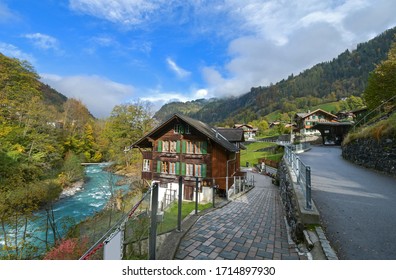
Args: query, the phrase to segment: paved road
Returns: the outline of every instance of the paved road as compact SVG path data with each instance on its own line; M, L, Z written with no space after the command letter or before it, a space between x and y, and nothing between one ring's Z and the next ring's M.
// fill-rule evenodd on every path
M312 178L312 195L316 205L319 209L327 237L341 259L368 259L372 260L383 259L396 259L396 179L355 165L343 159L339 147L322 147L313 147L313 149L299 156L307 164L311 166Z
M228 204L222 208L218 209L207 214L199 219L182 240L179 247L176 255L176 259L204 259L216 260L220 259L231 260L288 259L298 260L299 259L307 259L306 256L298 254L295 244L289 241L282 208L279 195L278 189L271 184L271 178L256 174L255 177L256 183L256 187L246 194Z

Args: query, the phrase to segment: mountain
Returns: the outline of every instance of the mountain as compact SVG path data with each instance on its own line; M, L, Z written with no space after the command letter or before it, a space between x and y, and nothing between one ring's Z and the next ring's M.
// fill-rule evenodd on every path
M213 100L199 99L197 100L185 102L173 102L166 104L161 107L159 111L156 112L155 117L156 119L160 120L164 120L171 115L175 113L179 113L185 115L189 115L194 114L201 110L204 106L211 102L215 102Z
M67 101L68 98L54 89L50 87L50 86L46 84L40 83L40 90L43 94L43 98L45 103L49 105L53 105L55 107L60 111L62 111L63 104Z
M182 113L205 122L214 124L225 123L247 122L263 117L276 110L283 112L290 112L308 109L321 103L334 101L352 95L360 97L366 86L369 73L375 69L376 64L385 59L392 43L395 39L396 27L384 32L368 42L358 44L356 49L352 51L346 50L331 61L319 63L295 76L291 75L287 78L269 86L252 87L250 91L238 97L219 99L212 99L205 102L201 100L193 110L180 112L181 108L185 108L186 103L174 102L165 105L154 115L157 119L161 120L173 113L177 112Z

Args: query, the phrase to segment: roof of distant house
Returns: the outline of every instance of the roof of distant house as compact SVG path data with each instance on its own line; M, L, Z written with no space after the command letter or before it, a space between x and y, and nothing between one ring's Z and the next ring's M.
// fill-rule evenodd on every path
M257 130L259 129L252 126L253 125L245 124L236 124L235 123L234 128L238 129L239 128L247 127L249 129L253 130Z
M334 118L336 118L338 117L324 110L320 109L317 109L311 112L303 113L296 113L297 116L301 118L307 118L309 116L314 114L318 112L321 112L330 116Z

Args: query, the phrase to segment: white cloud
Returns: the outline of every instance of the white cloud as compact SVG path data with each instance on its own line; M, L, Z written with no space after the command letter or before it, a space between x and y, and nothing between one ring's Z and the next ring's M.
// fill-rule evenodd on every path
M32 42L35 47L44 50L49 50L51 49L56 51L60 51L59 47L59 43L57 39L51 36L45 34L37 33L33 33L31 34L27 34L23 35L23 37L28 39Z
M223 96L238 95L248 92L253 86L266 86L271 82L275 83L287 77L291 74L297 74L323 61L329 61L348 48L355 48L358 43L366 41L373 33L377 34L396 24L394 13L396 9L396 2L383 0L375 3L366 0L332 1L311 0L301 1L265 1L256 0L244 1L231 0L223 2L223 9L229 10L233 25L228 28L238 35L228 43L228 59L224 65L215 67L210 65L202 68L202 75L208 86L208 96Z
M25 60L32 64L34 64L36 60L33 55L31 55L22 51L17 47L11 44L0 42L0 53L2 53L7 56L20 59L21 60Z
M212 97L238 95L248 92L253 86L265 86L307 69L318 63L331 60L347 48L354 48L356 44L368 40L374 35L396 25L394 13L396 9L396 1L382 0L375 1L367 0L327 0L267 0L222 0L176 1L159 0L155 1L135 0L69 0L69 7L74 11L108 21L123 27L132 27L147 31L158 30L166 25L171 28L176 25L185 27L186 34L203 35L213 41L219 41L227 47L215 62L210 62L203 59L199 62L204 83L198 86L203 90L191 89L186 93L178 93L154 89L145 98L158 104L175 98L182 100L205 97ZM181 79L192 74L178 65L174 59L167 57L166 62L170 69ZM103 36L96 38L96 44L106 48L111 45L111 37ZM153 42L147 41L142 51L149 53L156 51L155 39ZM135 50L141 42L134 42L127 48ZM155 29L147 28L148 24ZM144 40L150 40L148 35Z
M146 21L152 14L160 9L164 3L169 2L164 0L155 1L137 0L114 0L110 1L106 0L70 0L70 8L73 10L96 17L101 18L114 23L118 23L127 26L132 26L140 24Z
M180 78L184 78L190 75L191 73L188 71L182 68L175 63L172 59L168 57L166 60L167 63L170 69Z
M61 93L70 98L75 98L81 100L95 117L101 118L109 116L114 106L121 104L133 97L135 91L133 86L119 83L97 76L70 76L62 77L57 75L47 74L41 74L42 80L45 83L49 85Z
M208 95L208 90L206 89L200 89L196 91L195 96L198 99L206 98Z

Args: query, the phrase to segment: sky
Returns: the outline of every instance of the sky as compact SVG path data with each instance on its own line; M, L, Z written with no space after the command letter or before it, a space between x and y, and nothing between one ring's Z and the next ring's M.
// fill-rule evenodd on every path
M154 112L164 104L173 101L187 101L202 98L218 98L238 96L248 92L252 87L273 85L292 74L296 75L318 63L331 60L347 49L352 50L360 43L365 42L396 25L396 1L390 0L192 0L42 0L0 0L0 52L7 56L29 61L44 82L68 97L81 100L96 118L105 118L109 116L114 106L130 102L149 101Z

